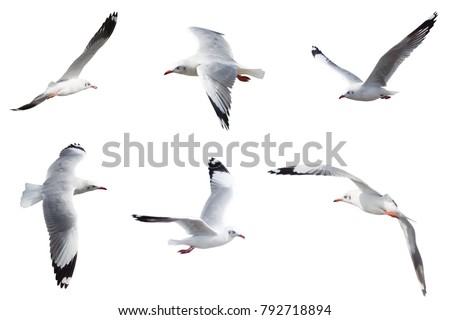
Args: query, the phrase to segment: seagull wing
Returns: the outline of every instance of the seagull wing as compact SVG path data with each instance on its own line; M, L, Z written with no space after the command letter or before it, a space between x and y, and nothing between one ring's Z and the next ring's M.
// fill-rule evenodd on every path
M296 166L287 167L269 171L269 173L285 175L308 175L329 176L342 177L350 179L354 183L355 183L360 190L367 193L370 193L382 196L382 195L373 189L363 181L355 176L347 172L342 169L327 165L322 165L315 167L311 167L300 165Z
M229 121L228 116L230 115L231 101L231 94L230 90L234 83L237 75L237 71L235 66L230 65L217 62L210 62L212 63L203 64L197 67L197 72L202 82L203 86L214 109L221 122L222 127L229 129Z
M84 158L85 154L85 150L78 144L72 144L62 150L59 157L49 168L47 172L47 180L55 179L55 180L62 176L66 176L74 175L75 168L78 163Z
M201 214L201 219L207 224L213 228L219 228L223 227L223 218L227 204L228 204L232 197L233 191L233 180L227 168L218 160L211 158L208 165L210 179L211 193L206 203L205 204Z
M355 75L347 70L340 67L333 62L327 57L315 46L313 46L312 49L312 53L313 57L321 61L333 69L337 72L343 77L351 84L356 83L362 83L363 81Z
M76 263L78 246L77 243L76 214L72 199L73 199L74 188L64 184L54 184L45 188L43 194L43 207L45 220L50 237L50 249L52 264L58 285L62 288L67 288L71 279Z
M77 78L83 69L85 65L89 62L96 53L107 41L112 34L115 28L117 21L118 14L115 12L108 17L97 32L89 42L84 51L71 65L61 78L57 82Z
M29 103L18 108L12 109L10 110L14 111L18 111L27 110L32 108L40 104L46 100L50 95L45 93L42 93L36 97Z
M367 79L364 84L371 86L375 85L380 86L386 86L386 85L390 78L400 65L424 40L427 34L429 33L435 22L437 17L437 11L430 18L425 21L418 27L401 41L382 56Z
M421 285L423 295L426 295L426 286L425 282L424 269L422 259L416 243L416 238L415 231L413 227L406 217L400 216L398 220L403 231L407 242L409 252L413 262L417 277Z
M216 235L217 233L212 229L203 221L197 218L186 218L164 217L153 216L137 215L132 215L132 217L139 221L144 222L151 222L149 223L159 222L163 223L174 222L178 223L186 232L191 235Z
M198 53L201 54L211 54L220 56L226 58L233 59L231 49L227 41L223 38L223 34L217 32L202 28L196 27L190 27L189 29L197 38L199 42Z

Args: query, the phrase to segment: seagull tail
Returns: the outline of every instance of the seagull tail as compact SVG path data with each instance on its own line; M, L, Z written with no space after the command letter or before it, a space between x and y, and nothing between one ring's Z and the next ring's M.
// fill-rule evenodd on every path
M246 74L254 77L259 79L263 79L266 72L261 69L252 69L240 68L238 71L239 74Z
M178 240L170 239L168 242L169 245L178 245L183 244L182 242Z
M26 183L25 185L25 189L22 194L20 205L24 208L31 206L37 203L42 200L43 200L42 191L43 186L34 184Z

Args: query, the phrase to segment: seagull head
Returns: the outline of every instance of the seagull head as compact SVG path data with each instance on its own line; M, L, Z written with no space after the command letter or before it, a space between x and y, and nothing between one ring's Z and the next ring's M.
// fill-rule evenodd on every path
M184 60L180 62L174 68L165 72L164 75L175 73L191 76L197 76L197 66L199 65L195 65L191 63L187 60Z
M355 94L355 90L348 90L348 91L340 96L339 99L346 98L352 99L353 98Z
M361 191L359 190L354 190L346 193L341 197L334 200L333 202L344 202L358 206L359 206L359 196L361 193Z
M244 239L245 239L245 236L241 234L240 234L234 230L233 229L229 229L231 230L228 230L228 234L231 240L232 239L236 237L240 237Z
M91 191L98 190L107 190L105 187L101 186L98 185L90 181L84 181L81 186L75 189L74 194L79 194Z
M94 85L89 82L90 81L80 79L82 87L82 90L88 89L90 88L97 89L97 86Z

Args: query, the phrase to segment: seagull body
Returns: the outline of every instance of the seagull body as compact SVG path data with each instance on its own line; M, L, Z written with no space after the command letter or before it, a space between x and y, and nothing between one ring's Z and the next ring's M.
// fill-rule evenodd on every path
M21 206L25 208L42 201L45 220L50 237L50 252L56 280L58 285L62 288L67 288L71 279L76 263L78 247L78 241L76 219L76 212L73 203L73 195L80 194L90 191L97 190L106 190L106 188L98 186L92 182L74 176L74 172L75 166L85 157L85 150L78 144L72 144L61 151L59 158L52 164L48 170L47 177L43 185L36 185L27 183L21 199Z
M246 238L243 235L238 233L230 227L223 226L223 216L225 212L226 206L231 199L233 188L233 180L230 174L224 165L218 160L211 158L208 165L210 178L211 193L202 211L200 218L164 217L136 215L132 215L136 220L144 222L176 222L191 236L187 238L179 240L169 240L169 244L176 245L188 245L189 249L182 249L177 252L184 254L191 252L195 248L206 249L223 245L228 243L236 237Z
M354 74L338 66L328 58L315 46L312 47L312 53L313 57L320 60L335 70L349 82L349 87L346 93L340 96L339 99L344 98L361 101L372 101L378 99L388 99L397 92L384 88L391 77L400 65L423 41L434 25L437 17L437 11L431 17L424 22L406 37L382 56L369 76L364 82Z
M423 264L421 256L416 243L415 231L408 218L401 212L393 199L387 194L383 195L376 191L359 178L341 169L326 165L322 165L317 167L309 167L301 165L276 169L268 172L279 175L308 175L331 176L348 178L358 186L358 190L349 191L341 197L334 200L334 202L345 202L356 206L367 213L378 215L388 215L398 220L406 238L408 249L413 262L417 277L421 285L423 295L426 295L426 288Z
M236 78L241 81L247 82L251 79L243 74L249 75L261 79L264 77L264 71L260 69L251 69L245 68L238 64L233 58L230 46L223 37L223 34L206 29L195 27L188 28L199 39L199 47L196 54L186 59L179 62L176 67L165 72L165 75L172 73L177 73L189 76L197 76L201 78L203 86L214 109L221 122L222 127L229 130L229 111L231 107L231 94L230 90L233 86Z
M34 107L48 99L58 96L65 96L73 94L86 89L92 88L97 89L97 87L86 80L78 78L85 65L90 61L95 54L106 42L112 34L116 25L118 14L115 12L108 17L97 32L90 41L81 55L73 62L69 68L59 80L55 82L50 82L48 86L44 92L33 99L33 101L19 108L13 109L13 111L26 110Z

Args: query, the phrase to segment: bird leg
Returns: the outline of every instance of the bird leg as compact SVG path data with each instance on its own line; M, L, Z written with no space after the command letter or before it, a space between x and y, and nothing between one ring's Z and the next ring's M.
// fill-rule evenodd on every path
M177 252L181 254L186 254L192 251L194 248L195 247L191 246L187 249L182 249Z
M380 97L382 99L390 99L391 97L392 96L385 95Z
M55 97L57 94L58 93L54 93L50 94L47 98L48 99Z
M246 76L240 75L238 73L237 78L237 79L243 82L247 82L250 81L251 78Z
M397 218L399 218L397 214L393 213L394 212L385 211L385 214L389 215L391 217L399 219Z

